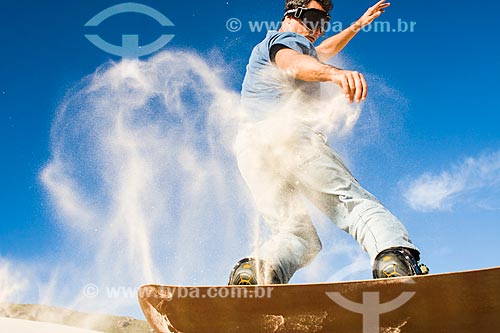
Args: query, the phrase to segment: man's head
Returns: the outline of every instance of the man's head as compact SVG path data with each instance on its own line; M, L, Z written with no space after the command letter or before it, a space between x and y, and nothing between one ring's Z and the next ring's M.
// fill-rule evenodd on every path
M307 7L308 4L313 1L318 3L324 11L329 12L332 8L333 6L331 0L286 0L285 7L285 11L296 9L300 7Z
M325 26L330 19L328 12L331 10L332 6L331 0L287 0L285 6L285 12L281 29L283 31L292 31L304 36L314 43L317 39L324 31Z

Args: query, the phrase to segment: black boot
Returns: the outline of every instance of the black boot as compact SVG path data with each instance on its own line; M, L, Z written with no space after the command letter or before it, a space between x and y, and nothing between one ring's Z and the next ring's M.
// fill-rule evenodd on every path
M244 258L237 263L233 268L230 274L229 279L228 285L246 285L269 284L281 284L281 282L274 270L267 268L263 260L258 261L254 258Z
M394 248L387 249L379 253L375 259L373 270L373 276L375 279L380 278L386 278L406 276L419 275L428 274L429 270L425 265L418 263L419 257L418 251L402 247Z

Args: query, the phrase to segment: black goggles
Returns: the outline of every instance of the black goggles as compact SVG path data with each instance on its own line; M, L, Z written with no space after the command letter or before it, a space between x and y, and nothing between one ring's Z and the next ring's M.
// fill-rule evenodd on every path
M284 13L284 17L291 16L295 18L300 20L307 28L313 31L319 29L322 34L327 28L328 23L332 17L326 12L315 8L308 8L300 7L295 9L289 10Z

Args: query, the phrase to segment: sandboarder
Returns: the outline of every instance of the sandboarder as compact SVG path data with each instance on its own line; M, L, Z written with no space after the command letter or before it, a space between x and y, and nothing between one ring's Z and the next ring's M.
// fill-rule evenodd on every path
M241 99L246 116L241 124L235 144L238 167L254 199L257 209L271 230L271 238L247 258L240 260L231 271L229 283L238 285L251 284L287 283L296 271L311 262L323 247L303 201L305 197L320 209L339 227L350 234L370 256L374 278L422 274L426 271L418 264L420 252L412 242L404 225L355 179L335 151L328 146L324 135L313 128L300 114L306 113L320 97L320 82L329 82L338 85L351 103L359 103L367 98L367 84L362 74L354 71L340 69L324 63L343 49L360 30L375 20L390 4L382 0L371 7L351 26L339 33L322 41L316 48L314 44L330 20L331 0L286 0L284 17L279 31L269 31L264 40L253 49L242 86Z

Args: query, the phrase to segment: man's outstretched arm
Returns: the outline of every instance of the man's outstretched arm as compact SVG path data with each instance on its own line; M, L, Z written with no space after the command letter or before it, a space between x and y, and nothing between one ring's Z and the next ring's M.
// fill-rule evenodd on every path
M385 2L388 0L381 0L371 7L355 22L349 27L337 34L324 40L321 44L316 47L316 49L320 61L325 61L339 53L361 29L370 24L384 12L385 8L389 7L391 3Z
M326 64L322 63L313 57L308 55L301 54L294 50L287 48L283 48L276 53L275 60L275 64L280 68L290 73L294 78L305 81L316 82L325 82L330 81L338 85L343 91L346 97L352 102L354 101L359 102L366 99L367 91L367 84L362 74L355 71L342 70Z

